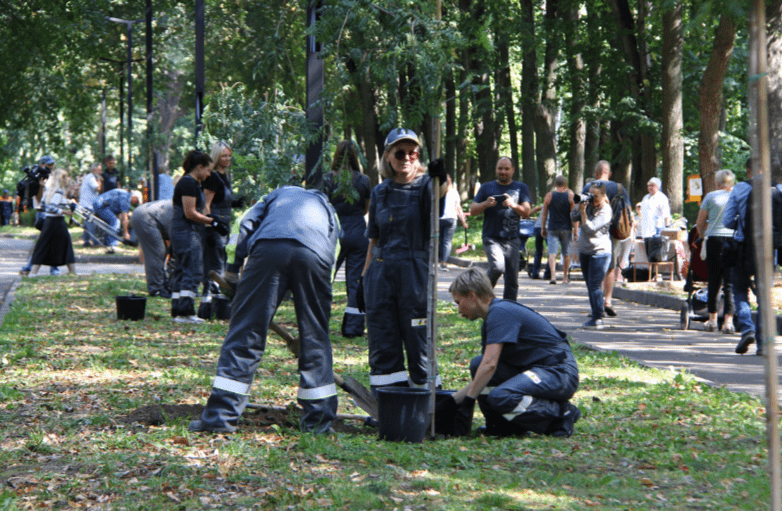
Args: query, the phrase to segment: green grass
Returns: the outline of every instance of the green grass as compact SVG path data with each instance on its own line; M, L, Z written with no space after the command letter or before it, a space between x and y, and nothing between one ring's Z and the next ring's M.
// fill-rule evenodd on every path
M166 300L148 299L145 321L117 322L113 296L143 277L104 275L85 277L43 277L23 281L0 332L0 482L0 509L301 509L469 509L525 510L548 509L766 509L769 498L764 430L764 409L759 399L700 384L685 374L646 369L616 354L595 352L574 343L583 381L574 401L584 413L571 439L540 437L501 439L484 438L440 439L415 445L380 442L373 433L342 433L326 438L302 434L287 426L259 426L246 420L232 437L190 434L185 420L144 428L122 422L134 409L153 404L204 404L227 324L218 322L198 326L176 327L170 320ZM458 318L452 303L438 303L438 360L445 386L452 389L466 384L469 360L479 353L479 323ZM251 401L284 406L295 401L298 378L295 363L280 340L271 335L253 386ZM342 338L338 333L345 304L344 285L336 284L331 326L336 370L368 384L367 340ZM276 319L289 329L296 329L292 307L285 302ZM361 413L346 396L340 394L340 412ZM473 427L483 423L479 411Z

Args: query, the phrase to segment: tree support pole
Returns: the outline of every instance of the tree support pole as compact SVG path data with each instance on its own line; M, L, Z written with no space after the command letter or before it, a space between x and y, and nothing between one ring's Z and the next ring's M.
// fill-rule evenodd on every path
M765 5L764 0L754 0L750 18L749 84L750 128L750 139L753 155L752 161L753 179L753 231L756 259L756 282L761 338L757 339L762 344L765 367L768 469L770 480L771 510L778 511L782 509L782 481L780 465L779 410L778 390L777 357L775 345L776 325L771 302L769 283L773 283L772 215L770 190L771 184L767 92L767 59Z

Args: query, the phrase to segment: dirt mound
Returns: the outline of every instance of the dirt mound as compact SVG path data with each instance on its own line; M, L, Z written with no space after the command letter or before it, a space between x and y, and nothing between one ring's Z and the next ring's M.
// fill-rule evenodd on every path
M169 405L152 405L141 407L133 411L125 417L118 420L119 423L130 424L136 423L145 426L157 426L198 419L203 411L204 405ZM302 410L292 403L288 408L265 406L257 406L248 407L239 422L239 433L244 429L266 429L276 426L288 429L298 429ZM376 429L364 426L362 421L338 419L333 423L333 429L340 433L363 434L376 434Z

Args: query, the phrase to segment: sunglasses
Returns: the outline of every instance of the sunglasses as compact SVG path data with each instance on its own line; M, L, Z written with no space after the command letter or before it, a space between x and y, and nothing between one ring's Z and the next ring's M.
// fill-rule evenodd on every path
M418 158L419 154L418 150L413 150L409 152L400 149L393 153L393 156L398 160L403 161L409 156L411 160L415 160Z

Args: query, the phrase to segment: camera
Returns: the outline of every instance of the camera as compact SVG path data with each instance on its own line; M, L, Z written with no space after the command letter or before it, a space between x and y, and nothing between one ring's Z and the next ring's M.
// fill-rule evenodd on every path
M42 165L36 164L31 167L27 166L22 169L26 176L17 183L17 194L25 199L25 206L32 207L32 197L37 195L39 193L41 185L40 181L49 177L51 173L50 169Z
M587 202L592 201L593 197L595 196L591 193L588 193L584 194L574 194L574 203Z

